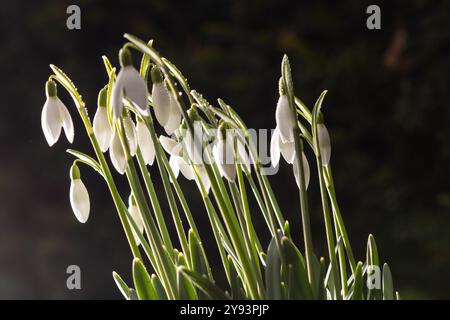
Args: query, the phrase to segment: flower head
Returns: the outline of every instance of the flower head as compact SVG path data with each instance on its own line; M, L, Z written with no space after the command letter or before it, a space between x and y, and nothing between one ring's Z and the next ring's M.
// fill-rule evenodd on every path
M147 165L152 165L154 161L155 157L155 148L149 130L145 124L140 118L137 122L136 130L138 145L141 151L144 160Z
M56 83L50 79L46 84L46 93L47 99L42 110L41 117L41 124L44 135L49 145L52 146L58 141L62 128L63 128L68 141L72 144L74 137L74 129L72 119L69 112L66 107L57 96L57 90Z
M326 127L323 123L317 123L317 128L318 142L320 150L321 160L322 165L328 165L329 162L331 157L331 146L330 137L328 131Z
M84 223L88 220L90 211L90 201L88 192L85 186L80 178L80 172L78 167L75 163L71 168L70 175L71 179L70 194L70 201L72 209L75 215L79 222Z
M98 102L98 106L93 122L93 129L101 150L102 152L106 152L109 148L113 132L109 123L106 105L106 101L107 89L103 88L99 93Z
M125 171L127 163L127 160L121 143L119 135L118 130L115 130L115 131L112 138L109 151L110 155L111 161L116 170L122 175Z
M163 78L161 73L158 67L154 66L151 71L151 76L153 84L152 91L152 96L153 108L157 120L161 126L166 126L169 120L172 106L171 99L169 95L169 92L165 86Z
M280 155L282 155L286 162L290 164L294 163L295 149L295 142L283 142L278 126L274 131L271 139L270 148L272 166L275 167L278 165L280 159Z
M282 94L279 98L276 109L276 120L277 126L279 130L281 138L284 143L289 142L294 142L294 133L293 129L296 125L296 123L289 105L288 99L286 95Z

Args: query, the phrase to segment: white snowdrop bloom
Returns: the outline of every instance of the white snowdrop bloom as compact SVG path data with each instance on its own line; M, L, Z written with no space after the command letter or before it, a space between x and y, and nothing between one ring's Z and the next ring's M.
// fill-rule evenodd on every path
M72 119L69 112L66 107L57 96L57 90L56 83L50 79L46 84L46 93L47 99L43 107L41 115L41 124L43 132L49 146L53 146L58 140L63 127L67 140L72 144L74 137L74 129Z
M318 123L317 126L317 132L321 157L321 161L322 165L328 165L329 162L331 157L331 148L330 137L328 131L326 127L323 123Z
M119 135L118 130L115 130L110 144L110 148L109 150L111 161L115 169L122 175L125 171L127 163L126 157L121 143Z
M224 176L228 181L233 182L235 181L236 175L235 159L234 154L233 139L223 137L219 127L218 131L219 139L217 145L214 147L213 152L214 158L217 164L222 176Z
M133 121L130 116L126 115L123 119L124 132L129 146L130 153L132 157L135 156L137 149L138 143L136 135L136 130L135 125Z
M184 159L181 157L176 156L172 155L170 158L169 163L176 178L178 177L180 171L184 177L188 180L193 180L195 179L195 175L193 170L190 164L186 163Z
M159 70L156 66L151 69L151 76L153 84L152 91L152 97L153 107L155 114L157 120L161 126L166 126L169 120L171 112L171 103L170 99L169 92L165 86L163 78Z
M144 161L147 165L152 165L154 161L155 157L155 150L153 142L151 138L151 136L150 132L144 122L140 120L138 120L136 128L137 137L138 145L141 151Z
M293 129L296 125L296 121L293 116L292 111L289 106L289 104L287 96L283 94L279 98L276 109L276 120L277 126L280 132L280 135L283 142L294 142L294 134Z
M74 213L79 222L84 223L88 220L90 211L90 201L88 192L85 186L80 178L80 173L78 167L74 164L71 169L71 173L70 200L71 206Z
M180 157L182 154L182 146L180 143L173 139L166 136L161 135L159 138L161 144L165 151L171 155L174 156Z
M211 186L211 182L208 175L206 170L204 166L202 165L198 165L200 166L196 166L197 171L200 179L207 194L209 192Z
M108 115L106 105L106 97L107 91L105 87L99 92L98 106L93 122L93 130L102 152L106 152L109 148L113 132L108 119Z
M295 142L283 142L280 132L278 127L275 129L271 139L270 148L272 166L275 167L278 165L280 158L280 153L288 164L292 164L294 160L295 154Z
M144 230L144 223L140 214L137 206L133 197L130 194L129 201L129 205L128 210L131 216L131 217L137 226L140 233L143 234ZM135 231L135 229L131 226L132 231L137 247L141 244L139 237Z
M119 58L121 66L122 67L113 86L111 97L111 104L115 120L122 115L123 107L122 98L127 97L136 104L138 110L144 117L149 115L147 86L144 80L140 75L138 71L133 67L131 54L128 49L124 48L119 51Z
M304 153L302 151L302 160L303 164L304 174L305 185L306 189L308 188L310 180L310 169L308 161ZM294 166L293 164L294 170L294 174L297 185L300 189L300 172L296 161L294 161Z
M170 135L176 131L179 128L182 116L179 108L178 101L172 96L174 95L170 95L170 110L167 122L164 126L164 128L167 134Z

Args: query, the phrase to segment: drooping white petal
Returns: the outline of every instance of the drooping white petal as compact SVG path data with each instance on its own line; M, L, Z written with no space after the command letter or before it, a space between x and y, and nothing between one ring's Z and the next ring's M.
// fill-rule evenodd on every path
M111 94L111 106L113 113L113 118L116 119L120 118L122 114L123 108L123 83L118 81L119 79L118 77L113 85L112 91Z
M88 192L83 182L79 179L74 179L71 181L70 192L70 201L72 209L76 217L81 223L85 223L88 219L90 211L90 201Z
M138 121L136 131L138 144L145 162L148 165L152 165L154 161L155 157L155 150L153 142L151 138L150 132L147 127L143 121Z
M179 157L172 155L169 160L169 164L172 170L175 177L176 178L178 177L179 173L180 170L179 165L178 159Z
M203 133L201 124L197 120L194 124L194 135L192 135L190 130L186 130L182 142L182 147L185 152L184 155L187 155L194 165L199 165L203 163L202 150L202 145L203 145L202 141Z
M127 139L130 151L131 156L135 155L137 150L137 146L138 142L137 141L135 124L129 116L125 116L123 120L124 129L125 135Z
M98 107L93 121L93 129L101 150L102 152L106 152L109 148L113 132L111 128L108 120L107 109L106 107Z
M178 165L180 171L185 178L189 180L194 180L195 178L195 176L192 167L184 161L184 159L180 157L177 157Z
M291 164L294 162L295 154L295 142L290 142L282 143L284 142L280 139L279 143L280 149L280 151L283 157L287 163Z
M181 156L182 151L182 147L178 142L171 138L164 136L161 135L159 138L161 144L165 151L171 155L179 157L180 156Z
M280 158L280 136L278 128L275 128L275 129L271 138L270 147L270 154L271 158L272 166L275 167L278 165Z
M170 135L178 129L180 125L181 119L181 115L178 104L177 100L171 95L170 96L170 111L167 122L164 128L167 134Z
M70 114L66 107L59 98L56 98L58 102L58 106L60 111L60 115L62 124L67 140L71 143L73 142L74 138L74 127L72 119Z
M281 138L283 142L294 142L294 136L293 129L296 125L295 118L294 120L292 112L290 109L287 96L282 94L279 98L276 109L276 121L278 129L279 129Z
M127 162L126 159L124 151L122 147L122 146L118 132L116 130L113 135L109 150L111 161L116 170L122 175L125 171Z
M305 185L306 189L308 188L310 180L310 169L308 161L304 153L302 153L302 160L303 164L304 174ZM300 172L296 161L294 161L293 169L296 182L298 187L300 188Z
M141 216L136 205L132 204L134 205L129 206L128 210L133 220L137 226L139 230L140 233L142 234L144 230L144 224ZM136 244L138 247L141 243L141 242L137 234L136 233L134 228L132 228L132 232L135 239Z
M199 166L196 166L201 182L207 194L209 191L211 186L211 182L209 178L206 170L204 166L203 165Z
M320 152L321 156L321 161L322 165L328 165L329 162L331 157L331 146L330 137L327 129L325 125L323 124L318 124L317 127L317 131L319 143Z
M61 116L58 104L58 97L49 97L45 103L41 115L41 124L43 132L49 146L53 145L58 141L61 131L62 125L60 116Z
M165 126L169 120L170 108L171 108L170 104L170 100L169 93L165 86L163 82L153 84L152 91L153 106L155 114L157 120L161 126Z
M140 113L145 116L149 116L149 111L147 99L147 86L144 80L139 73L133 66L129 65L122 68L117 78L117 82L120 81L124 91L124 95L132 100L137 106Z
M236 177L236 168L234 162L235 162L234 157L234 151L231 139L220 139L217 146L214 150L215 152L214 157L220 171L223 176L230 182L234 182Z

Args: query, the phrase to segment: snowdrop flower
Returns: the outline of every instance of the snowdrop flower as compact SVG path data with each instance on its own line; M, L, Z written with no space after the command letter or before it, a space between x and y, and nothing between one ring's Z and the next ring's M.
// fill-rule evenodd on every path
M93 122L93 129L101 150L102 152L106 152L109 148L113 132L109 123L106 105L107 93L107 89L103 88L99 93L98 102L98 106Z
M122 175L125 171L127 163L127 160L121 143L118 131L119 130L115 130L110 144L110 148L109 150L111 161L116 170Z
M213 149L213 155L218 167L221 174L223 176L230 182L234 182L236 177L236 172L234 152L233 139L230 137L224 137L224 131L223 126L219 126L218 131L218 141L217 145Z
M136 154L138 144L136 134L136 130L135 125L130 116L126 115L125 117L124 115L123 122L124 132L127 139L128 144L130 153L132 157Z
M167 122L164 126L164 128L167 134L170 135L176 131L179 128L181 120L182 115L181 114L179 104L177 100L172 96L174 95L170 95L169 99L170 101L170 105L169 103L170 108L169 115Z
M284 143L289 142L294 142L294 133L293 129L297 125L296 120L293 116L292 111L289 106L288 98L285 94L281 94L278 101L276 109L276 120L277 126L279 130L281 138Z
M140 119L138 119L136 129L137 139L138 145L141 151L144 161L146 165L152 165L154 161L155 157L155 150L153 142L151 138L150 132L144 122Z
M126 48L122 48L119 53L119 57L121 69L112 88L111 99L111 106L113 111L113 115L115 119L119 118L122 114L123 108L122 100L124 96L127 97L135 103L139 112L144 116L148 116L149 112L147 100L147 86L144 80L136 69L132 66L132 59L130 51Z
M46 84L46 93L47 99L42 110L41 119L41 124L44 135L49 145L49 146L53 146L58 140L63 127L67 140L72 144L74 137L74 129L72 119L69 112L66 107L57 96L57 90L56 83L50 79Z
M176 178L178 177L180 171L186 179L191 180L195 178L194 172L192 171L192 167L186 161L183 157L182 146L180 143L173 139L165 136L160 136L160 140L161 144L166 152L170 154L169 163Z
M80 178L80 172L78 167L75 163L71 168L70 173L71 182L70 191L70 201L72 209L75 215L79 222L84 223L88 220L89 215L90 211L90 201L88 191L83 183Z
M310 169L308 161L304 153L302 151L302 158L304 174L305 185L306 189L308 188L310 179ZM300 188L300 174L298 166L296 161L294 161L294 166L293 164L294 170L293 169L295 178L298 188Z
M324 124L319 122L317 125L317 130L319 149L320 149L321 161L322 165L328 165L329 162L331 157L331 148L330 137L327 129Z
M165 86L163 78L160 71L158 67L154 66L151 71L151 76L153 84L152 91L152 97L153 107L155 114L156 118L159 123L163 127L167 125L170 117L171 109L171 100L169 94L169 92Z
M280 158L280 153L288 164L293 164L294 160L295 152L295 142L283 142L279 128L275 128L275 129L271 139L270 148L272 166L275 167L278 165Z
M131 217L137 226L140 233L143 234L144 230L144 223L140 214L134 198L131 194L129 200L129 205L128 210L131 216ZM132 226L132 231L137 247L141 244L139 237L135 231L135 230Z

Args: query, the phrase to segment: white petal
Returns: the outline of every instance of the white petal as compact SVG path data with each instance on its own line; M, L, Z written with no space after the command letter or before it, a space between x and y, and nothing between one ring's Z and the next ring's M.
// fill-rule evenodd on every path
M138 228L141 234L143 233L144 229L144 224L141 216L136 205L131 205L128 209L129 212L134 221ZM131 225L133 235L135 239L136 244L139 246L141 243L141 242L138 236L135 231L135 230Z
M310 169L308 161L304 153L302 153L302 159L304 172L305 186L307 190L309 185L310 179ZM296 163L296 161L294 161L294 174L297 185L300 189L300 174L299 169Z
M155 114L157 120L161 126L165 126L169 120L170 108L170 100L169 93L165 86L163 82L153 84L152 92L153 106Z
M271 138L270 147L270 154L271 158L272 166L275 167L279 164L280 156L280 136L278 128L275 128L275 129Z
M106 107L98 107L93 121L93 129L101 150L102 152L106 152L109 148L112 136L113 133L108 120L107 109Z
M151 138L150 132L147 127L143 121L138 121L136 131L138 144L145 162L148 165L152 165L154 161L155 157L155 150L153 142Z
M317 132L318 136L321 159L322 165L328 165L329 162L331 157L331 148L330 137L327 129L324 124L318 124L317 127Z
M74 138L74 128L71 116L69 112L66 107L59 98L57 98L59 107L62 124L67 140L71 143L73 142Z
M123 120L124 129L125 135L127 139L130 151L131 156L133 156L136 154L137 146L136 129L134 123L130 117L126 116Z
M174 156L172 155L169 160L169 164L172 170L175 177L176 178L178 177L180 169L179 170L178 158L180 157Z
M166 152L173 156L177 156L177 157L181 156L182 147L178 142L171 138L164 136L161 135L159 138L160 142L162 146Z
M116 80L116 81L113 85L112 91L111 94L111 106L113 113L113 118L116 119L120 118L122 114L123 108L123 85L122 81L119 82L120 78L119 80L120 72L119 75Z
M71 181L70 192L70 201L72 209L75 215L79 222L84 223L88 220L90 209L90 201L88 192L83 182L79 179L75 179Z
M279 99L277 104L276 113L276 118L277 126L280 131L280 135L283 142L293 142L294 138L293 129L296 125L292 112L289 106L288 99L286 95L282 95Z
M207 172L204 166L198 166L196 167L201 181L206 192L208 194L211 186L211 183L208 176Z
M234 152L231 139L220 139L215 150L215 159L221 173L229 182L234 182L236 177L236 168L234 162Z
M127 161L126 163L126 159L117 130L116 130L112 138L112 140L110 146L110 150L109 150L111 161L116 170L121 174L125 172Z
M61 132L62 125L60 116L61 116L59 108L56 97L49 97L45 103L41 115L41 124L44 135L49 145L50 146L54 145L58 140Z
M244 143L239 139L237 139L237 150L239 157L239 162L240 164L244 164L247 168L248 172L251 172L251 159L249 153L246 149Z
M179 128L181 120L181 115L178 104L177 100L171 95L170 96L170 111L169 115L168 120L164 128L167 134L170 135Z
M180 171L186 179L190 180L194 180L195 178L195 176L192 168L191 165L187 164L181 157L177 157L178 165Z
M118 82L121 75L121 79L124 92L124 95L132 100L137 106L140 113L145 116L149 115L148 100L147 95L147 86L144 80L140 75L138 71L132 66L126 66L119 71Z
M279 144L281 153L286 162L290 163L291 165L294 161L295 155L295 142L289 142L283 143L281 139L280 138Z

